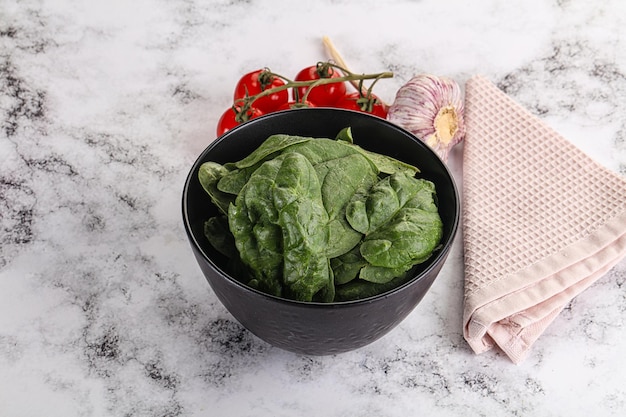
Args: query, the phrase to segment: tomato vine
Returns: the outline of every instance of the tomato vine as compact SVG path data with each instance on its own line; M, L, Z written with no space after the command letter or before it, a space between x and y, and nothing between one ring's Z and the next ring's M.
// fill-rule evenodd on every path
M331 61L320 61L314 66L305 68L293 79L265 68L244 75L239 81L235 90L234 99L234 105L223 115L218 124L217 132L218 136L235 126L260 115L288 108L311 107L321 106L340 107L370 113L383 118L386 114L386 106L372 92L374 85L382 79L393 77L393 73L388 71L366 74L357 74ZM347 81L355 85L358 81L358 93L347 94L345 88ZM364 87L364 81L371 81L369 88ZM289 90L292 94L292 100L288 100Z

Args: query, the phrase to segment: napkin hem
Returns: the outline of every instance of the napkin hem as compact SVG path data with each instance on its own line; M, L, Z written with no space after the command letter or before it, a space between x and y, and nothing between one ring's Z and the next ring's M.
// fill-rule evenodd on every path
M548 276L563 270L582 260L592 257L598 252L617 241L625 234L626 226L626 211L625 210L588 235L567 246L560 251L550 255L536 262L522 270L512 274L505 278L491 283L487 286L477 289L466 299L465 310L465 317L470 317L477 310L484 305L495 301L512 293L516 293L539 283ZM488 290L489 295L487 299L481 300Z
M504 353L516 364L521 362L526 356L529 351L530 346L537 340L545 328L554 320L567 304L571 300L590 286L599 278L604 275L613 267L615 263L606 266L566 290L562 293L557 295L558 299L552 300L548 304L556 307L546 314L537 318L537 320L521 327L514 321L515 315L503 322L497 322L492 324L487 331L492 341L501 348Z
M481 300L479 296L484 295L484 291L477 290L466 301L464 312L464 336L474 351L478 354L490 349L496 344L516 363L523 359L525 350L539 337L540 332L532 329L545 329L568 302L602 276L626 255L626 210L588 235L565 248L504 279L494 283L488 287L490 294L489 298Z

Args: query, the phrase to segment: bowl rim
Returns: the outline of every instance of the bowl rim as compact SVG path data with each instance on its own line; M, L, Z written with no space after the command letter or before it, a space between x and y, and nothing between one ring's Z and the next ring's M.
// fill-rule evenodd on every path
M455 179L447 165L434 150L417 138L414 134L398 125L380 117L352 110L326 107L315 107L283 110L263 115L238 125L210 142L194 161L185 179L182 195L182 214L185 231L194 249L198 251L211 268L223 276L231 283L246 291L277 302L297 306L309 306L313 308L337 308L370 303L388 298L401 291L416 284L428 275L430 271L436 267L451 249L458 231L460 223L461 203L458 188ZM293 300L266 293L248 286L235 278L214 262L193 233L188 215L188 200L190 184L194 179L199 165L204 162L208 153L242 129L249 129L267 119L295 112L323 112L323 111L351 113L370 118L377 123L381 123L392 129L398 130L410 139L416 142L434 157L450 180L455 201L454 218L449 237L447 241L441 243L441 247L432 258L428 260L429 265L417 275L400 285L387 291L371 296L354 300L326 302Z

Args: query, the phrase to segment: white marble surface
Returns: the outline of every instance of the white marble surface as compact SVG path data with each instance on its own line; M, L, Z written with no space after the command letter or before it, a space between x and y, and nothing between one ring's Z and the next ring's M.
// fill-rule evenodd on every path
M496 416L622 416L626 414L626 262L621 263L568 306L536 344L527 361L517 367L496 351L474 356L461 336L462 242L458 238L446 266L425 299L399 327L377 342L354 352L330 357L303 357L270 347L241 328L215 298L195 262L185 236L180 215L181 190L189 166L213 138L216 120L230 103L232 89L242 73L266 66L288 75L327 57L320 36L329 34L353 69L364 72L393 71L396 77L379 83L378 92L388 102L406 80L419 71L451 76L462 84L473 74L482 73L609 169L626 176L626 7L624 1L534 0L524 2L405 0L384 1L156 0L90 2L75 0L0 0L0 416L411 416ZM450 161L459 182L462 174L458 149Z

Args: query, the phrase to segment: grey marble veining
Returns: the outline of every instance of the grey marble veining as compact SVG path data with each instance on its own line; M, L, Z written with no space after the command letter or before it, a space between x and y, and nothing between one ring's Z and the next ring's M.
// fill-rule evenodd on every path
M578 0L530 1L519 4L489 0L476 3L396 0L353 2L338 0L292 2L257 0L103 2L6 0L0 4L0 416L352 416L461 415L622 416L626 411L625 365L621 359L626 348L626 262L619 264L565 309L536 344L527 361L516 367L497 351L475 356L462 338L462 243L459 236L441 275L417 309L386 337L355 352L325 357L303 357L268 346L241 327L217 300L196 266L181 223L180 200L184 178L197 155L212 141L218 116L229 106L235 82L243 73L265 66L288 75L327 57L320 36L329 34L355 71L393 70L395 77L379 87L380 96L390 103L401 84L419 71L447 75L462 83L473 74L482 74L605 166L626 175L626 7L618 0L595 3ZM456 148L449 161L457 180L462 181L461 150Z

